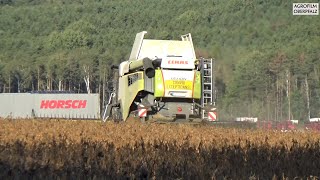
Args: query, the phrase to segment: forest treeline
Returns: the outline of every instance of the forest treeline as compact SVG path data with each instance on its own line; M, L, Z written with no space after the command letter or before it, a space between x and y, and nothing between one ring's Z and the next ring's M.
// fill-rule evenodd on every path
M107 0L0 0L0 92L27 92L41 90L67 90L83 93L102 93L105 83L109 77L109 66L128 59L136 33L144 30L148 31L147 37L161 39L179 39L181 34L191 33L198 57L215 57L215 79L217 103L219 110L218 116L222 119L228 119L240 116L253 116L268 120L275 120L294 119L305 120L311 117L320 117L320 25L319 16L292 16L292 1L256 0L183 0L179 1L169 0Z

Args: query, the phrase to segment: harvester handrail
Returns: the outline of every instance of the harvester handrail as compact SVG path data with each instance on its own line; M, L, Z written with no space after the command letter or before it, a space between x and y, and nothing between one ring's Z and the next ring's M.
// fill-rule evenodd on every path
M105 108L105 110L103 116L103 122L105 122L109 117L108 115L106 118L107 107L108 109L108 107L111 103L112 98L115 97L116 94L113 92L112 94L111 92L108 103Z

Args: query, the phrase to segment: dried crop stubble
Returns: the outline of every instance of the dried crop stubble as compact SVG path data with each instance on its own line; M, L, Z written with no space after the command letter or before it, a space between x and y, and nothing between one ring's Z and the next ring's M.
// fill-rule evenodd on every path
M319 175L320 163L320 147L319 143L320 135L312 132L294 132L286 133L267 131L217 128L208 126L173 125L159 124L142 124L133 122L121 123L102 123L83 121L60 121L18 120L12 121L0 120L0 168L4 171L0 171L0 178L21 177L29 176L39 178L59 178L63 177L86 178L166 178L202 179L219 178L245 179L252 177L263 179L270 179L274 177L287 177L291 178L298 177L304 178Z

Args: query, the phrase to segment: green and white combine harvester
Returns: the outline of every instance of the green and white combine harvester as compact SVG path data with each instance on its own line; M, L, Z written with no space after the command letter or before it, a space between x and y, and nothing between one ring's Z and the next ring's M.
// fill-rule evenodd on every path
M111 82L111 89L108 100L106 104L103 116L103 121L110 120L108 119L125 121L129 116L136 116L140 117L142 121L154 120L169 121L173 122L186 121L188 122L205 120L212 121L216 120L216 113L213 92L214 88L213 73L213 60L201 58L197 60L194 49L191 34L182 35L180 40L164 40L144 39L144 35L148 32L144 31L137 34L132 49L129 60L121 62L120 66L113 66L113 82Z

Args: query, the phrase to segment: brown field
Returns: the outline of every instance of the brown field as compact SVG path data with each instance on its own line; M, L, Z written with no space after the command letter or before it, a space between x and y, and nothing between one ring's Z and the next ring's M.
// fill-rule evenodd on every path
M49 179L148 179L287 179L299 178L317 179L320 174L320 134L315 132L290 132L284 133L272 131L227 128L199 125L195 126L178 124L141 124L132 120L124 123L104 123L89 121L29 120L0 120L0 179Z

